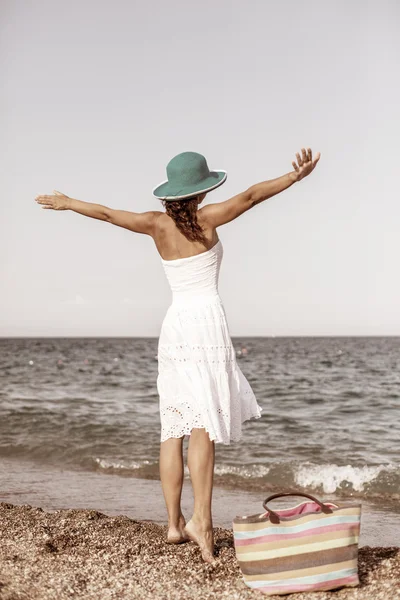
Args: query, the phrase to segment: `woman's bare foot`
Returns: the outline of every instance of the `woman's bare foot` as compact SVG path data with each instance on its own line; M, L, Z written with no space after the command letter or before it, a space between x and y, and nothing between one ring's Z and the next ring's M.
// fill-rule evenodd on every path
M191 518L184 528L185 534L193 541L199 545L202 557L205 562L211 563L215 562L214 553L214 539L212 527L205 527Z
M178 526L169 526L167 537L167 543L174 544L178 544L190 541L190 539L185 533L184 529L186 524L185 519L182 514L179 520Z

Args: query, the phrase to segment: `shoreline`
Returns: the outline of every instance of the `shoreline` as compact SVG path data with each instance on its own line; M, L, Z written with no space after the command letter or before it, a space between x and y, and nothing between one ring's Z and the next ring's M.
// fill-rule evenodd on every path
M161 525L167 523L167 517L160 480L129 477L112 474L65 469L35 462L1 458L0 463L0 501L17 505L29 505L39 507L47 511L62 509L93 509L111 516L124 516L143 521L151 521ZM322 500L330 500L337 503L354 502L362 502L360 546L366 545L374 547L398 546L400 539L400 512L398 507L351 497L337 498L312 492ZM222 487L215 484L213 489L212 510L214 526L232 530L232 519L238 515L257 514L263 512L262 502L269 495L269 489L262 493ZM184 480L182 494L182 510L186 519L190 518L193 507L193 494L190 481ZM283 505L292 505L298 501L295 497L283 502Z
M245 585L236 559L232 531L221 527L214 527L216 561L212 566L202 560L198 546L192 542L176 545L166 543L167 526L149 521L130 518L125 515L110 516L93 509L58 509L51 513L37 507L0 502L0 599L41 600L79 598L87 600L117 598L122 600L179 599L205 600L209 598L239 600L255 597L255 592ZM359 566L360 586L333 591L292 594L293 600L315 600L369 598L376 600L393 600L399 597L400 581L400 551L398 547L375 547L365 546L359 548Z

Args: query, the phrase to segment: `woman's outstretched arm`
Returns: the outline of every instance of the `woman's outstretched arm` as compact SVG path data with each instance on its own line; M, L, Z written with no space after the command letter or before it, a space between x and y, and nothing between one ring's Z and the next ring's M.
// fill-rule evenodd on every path
M102 220L138 233L142 233L151 235L153 231L155 222L158 216L163 213L159 211L149 211L142 213L138 213L122 210L118 210L99 204L87 202L71 198L60 192L54 190L54 195L39 195L34 200L45 209L62 210L71 210L78 213L95 219Z
M307 148L307 151L302 147L302 156L296 152L296 156L298 164L293 160L292 163L294 170L274 179L268 180L254 185L243 192L223 202L206 205L199 211L204 219L208 222L209 226L215 228L233 220L251 208L265 200L283 191L312 172L320 158L320 153L318 152L313 160L311 148Z
M307 148L307 152L303 147L302 152L302 157L300 157L299 153L296 153L298 164L293 160L292 163L294 170L278 178L256 184L249 188L249 192L251 197L251 205L253 206L277 194L291 186L294 183L299 181L312 172L316 165L320 157L319 151L313 160L311 148Z

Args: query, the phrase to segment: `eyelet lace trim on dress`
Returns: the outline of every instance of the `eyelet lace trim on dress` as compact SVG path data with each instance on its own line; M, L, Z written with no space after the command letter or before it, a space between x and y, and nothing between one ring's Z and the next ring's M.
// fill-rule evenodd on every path
M242 437L242 423L252 418L260 418L262 409L257 403L252 389L237 365L234 344L216 345L195 345L185 344L164 344L159 346L158 359L163 367L157 381L157 385L160 397L160 411L162 427L161 442L171 437L176 438L191 434L192 428L204 428L209 434L210 439L218 443L228 444L239 441ZM181 381L195 376L204 381L210 382L209 393L213 410L211 415L207 404L200 405L195 398L185 399L185 388ZM208 367L209 363L213 364L212 377ZM218 425L214 422L217 418Z

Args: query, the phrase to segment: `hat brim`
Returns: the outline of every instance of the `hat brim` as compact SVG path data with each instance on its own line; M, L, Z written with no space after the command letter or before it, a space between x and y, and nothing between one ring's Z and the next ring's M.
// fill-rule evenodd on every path
M216 171L211 171L209 176L196 184L184 186L174 186L169 183L168 180L155 187L152 192L155 197L164 200L177 200L189 198L199 194L209 192L224 183L227 177L227 172L223 170L214 170Z

